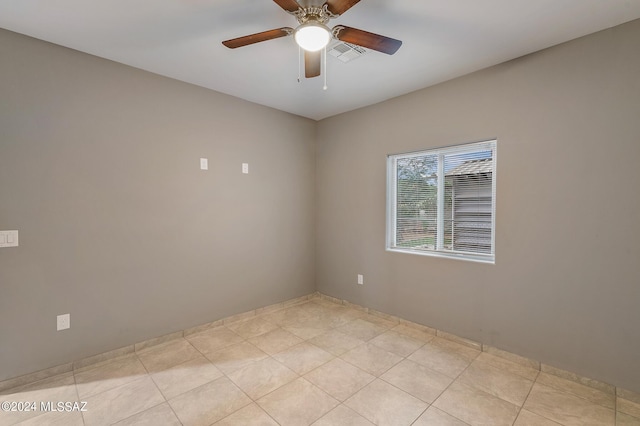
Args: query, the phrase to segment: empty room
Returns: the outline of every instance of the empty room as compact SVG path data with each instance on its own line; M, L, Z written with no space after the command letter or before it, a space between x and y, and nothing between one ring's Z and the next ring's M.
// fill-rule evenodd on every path
M443 1L337 0L115 0L111 2L6 0L0 1L0 425L229 425L640 426L640 0Z

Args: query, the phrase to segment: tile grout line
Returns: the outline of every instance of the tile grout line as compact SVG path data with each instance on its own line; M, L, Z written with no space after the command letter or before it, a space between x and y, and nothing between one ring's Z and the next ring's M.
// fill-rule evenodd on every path
M453 417L461 421L466 424L468 423L448 412L434 405L437 400L448 390L471 365L483 351L479 351L478 355L472 360L469 363L451 382L434 400L431 405L448 415ZM482 390L476 389L480 391Z
M298 373L297 371L293 370L286 365L274 358L274 355L285 351L292 347L302 343L307 342L315 347L317 347L312 343L308 341L310 339L302 339L302 342L293 345L288 348L286 348L281 351L274 354L273 355L265 352L267 354L267 358L271 358L275 362L285 367L297 375L296 378L270 391L265 394L258 397L255 400L245 393L253 403L268 415L272 419L279 425L282 425L275 419L258 403L258 399L260 399L276 391L298 379L302 379L308 382L313 386L317 388L331 398L337 401L339 406L342 402L338 400L310 381L304 377L304 375ZM278 324L274 324L279 329L286 331L283 327ZM315 368L318 368L332 360L329 360ZM314 422L318 420L328 413L324 413L320 418L314 420ZM252 337L257 337L268 333L268 331L257 336ZM235 386L235 382L229 378L229 379ZM225 417L225 418L230 416L236 412L234 412ZM251 344L251 342L248 342L248 338L244 340ZM316 370L314 369L304 374L309 373L311 371ZM331 354L334 358L335 360L335 355ZM237 369L233 371L238 371ZM240 390L244 392L245 392L241 389ZM319 348L323 350L325 349Z
M379 379L397 389L420 400L422 400L417 397L410 392L404 390L393 384L388 382L382 378L383 375L403 361L408 359L411 355L418 351L436 338L438 337L444 340L444 336L432 336L430 340L427 342L422 341L422 345L414 350L412 352L405 356L389 351L386 349L373 343L372 342L380 336L386 334L402 323L396 324L388 328L385 326L383 331L379 333L375 336L367 340L362 342L356 346L356 348L361 346L365 344L369 344L387 352L392 353L396 355L400 355L401 359L396 363L384 371L379 374L375 375L373 380ZM215 421L218 422L249 406L252 403L254 403L271 418L274 422L279 423L274 419L272 418L270 414L263 409L257 402L257 400L266 396L270 394L292 382L297 379L301 378L307 381L309 380L304 377L304 375L319 368L335 359L342 359L339 357L350 351L346 351L341 355L337 355L330 353L332 358L328 360L303 374L298 373L297 371L293 370L296 375L296 378L269 392L268 393L257 398L255 400L248 395L241 389L239 389L242 393L246 395L251 402L239 408L233 412ZM478 352L470 361L466 367L458 374L451 381L438 396L434 399L432 403L427 403L427 407L419 414L417 418L413 420L412 424L429 409L451 386L455 382L460 379L460 378L476 361L483 362L479 358L485 350L481 350L473 349ZM274 357L280 353L287 351L290 348L303 343L310 343L312 346L317 347L322 350L325 350L309 341L315 337L307 339L303 337L299 336L301 342L293 345L278 352L273 354L267 353L265 358L270 358L274 361L285 366L290 369L288 365L284 364ZM540 378L542 371L534 369L533 370L537 372L532 381L532 385L523 401L522 405L518 409L517 414L514 420L515 423L520 416L523 408L530 396L534 385L537 383ZM227 325L222 324L215 329L223 327L230 331L234 334L239 336L241 340L238 344L247 342L246 343L250 344L249 339L242 336L229 327L238 322L234 322ZM186 338L182 338L189 344L188 346L192 348L206 360L213 365L213 362L207 357L206 353L200 350L192 344L193 343ZM158 385L155 381L151 375L147 366L142 363L142 359L139 352L135 350L136 358L142 365L148 376L150 376L153 382L155 387L159 390ZM343 401L338 400L330 394L323 389L311 382L311 385L317 388L325 394L327 394L333 399L338 401L338 406L342 405L346 406ZM342 325L339 327L334 326L330 326L324 331L326 332L339 329L340 327L362 318L358 317L350 319L347 323ZM617 395L614 395L614 412L616 417L614 417L614 422L617 417ZM76 394L79 399L79 390L77 386L76 376L76 372L72 371L74 379L74 384L76 387ZM163 403L159 403L159 404L127 417L128 418L132 417L139 414L143 412L155 408ZM289 306L290 307L294 307L298 305L302 305L309 304L313 303L312 299L307 301L303 301L298 304ZM472 388L479 390L482 392L499 398L491 393L475 387L476 386L468 385ZM506 362L510 362L516 364L515 362L498 356L494 354L488 353L490 355L495 356L500 359L504 360ZM565 390L564 392L566 392L574 396L582 399L586 399L590 402L587 398L584 398L571 392ZM222 375L218 378L225 377L230 380L226 373L221 370L219 370ZM557 390L564 391L559 387L557 387L541 383L541 385L549 386ZM223 350L230 347L234 345L233 343L218 349ZM318 418L320 419L337 407L334 407ZM285 330L282 325L276 324L276 329ZM218 379L215 379L196 387L206 386L208 384ZM558 377L563 380L574 383L576 382L557 376L553 375L554 377ZM458 418L454 416L443 410L441 411L454 418ZM164 401L168 403L168 401L164 394L160 391L163 396ZM362 369L356 365L349 363L347 360L346 362L354 366L354 368ZM349 398L359 392L363 388L361 388L355 392ZM246 319L246 321L251 321L256 317L251 317L253 318ZM177 414L173 411L172 407L170 407L172 411L177 419ZM459 346L461 344L457 342L452 342ZM424 367L431 371L434 371L425 366ZM131 355L127 354L122 356L125 357ZM259 336L269 332L265 332L257 336ZM408 336L400 334L404 337L412 337ZM513 373L521 377L525 377L515 373ZM181 395L190 391L184 391ZM436 407L435 406L434 409L442 410ZM589 388L592 388L588 386L582 385ZM370 382L364 386L366 386L372 382ZM238 385L233 384L238 388ZM367 321L366 318L362 320ZM546 418L545 415L541 417ZM161 342L164 343L170 343L168 342ZM159 345L153 345L154 347ZM188 360L183 362L189 362ZM180 365L181 363L175 364ZM544 373L547 374L552 374L550 373ZM142 348L141 350L147 348ZM349 350L356 349L353 348ZM178 394L175 397L179 396ZM176 341L177 339L172 341ZM83 419L84 424L84 416Z
M348 363L361 371L361 368L352 364L347 361L341 359L340 357L333 354L314 344L310 340L314 338L309 339L305 339L298 336L296 336L302 339L302 342L297 344L308 343L317 348L326 352L332 356L332 358L328 360L317 366L311 370L303 374L300 374L296 371L291 369L286 365L277 360L274 356L285 351L290 348L297 345L292 345L291 347L283 349L283 350L274 354L267 354L269 358L281 365L289 369L294 372L298 377L276 388L261 396L255 400L252 399L252 402L256 404L261 409L266 412L260 405L257 400L267 396L273 393L296 380L302 379L309 383L313 387L318 389L318 390L332 399L338 402L338 404L336 407L340 405L344 405L344 402L339 400L315 384L304 377L305 374L307 374L316 369L319 368L335 359L339 358L343 361ZM347 322L347 323L340 326L330 326L328 330L336 330L340 327L354 321L359 318L354 318ZM357 347L358 347L367 343L373 339L372 337L371 339L364 341L355 347ZM335 406L333 409L319 417L318 419L314 420L315 421L319 420L335 408ZM280 329L286 331L280 324L274 324ZM390 328L386 328L384 332L379 334L380 335L394 327ZM373 376L374 380L380 377L377 376ZM351 350L355 349L354 346ZM266 413L271 417L268 412Z
M252 404L254 404L272 420L278 425L281 426L281 424L276 420L258 404L255 401L251 400L251 403L246 405L231 413L220 419L215 421L208 426L213 426L218 423L228 418L245 408Z
M417 422L419 418L423 416L431 406L431 404L427 403L427 408L426 408L420 412L421 413L417 415L419 416L414 419L413 420L410 425L416 424L414 423ZM425 401L420 400L423 402ZM419 397L418 399L420 399Z
M515 419L514 420L513 424L515 424L520 416L521 413L535 385L540 374L540 371L538 371L535 378L532 382L532 384L526 396L523 401L522 405L519 407L518 412Z
M230 381L238 390L248 398L251 402L239 408L233 412L226 416L213 422L210 426L228 417L255 402L245 391L238 386L229 378L225 372L221 370L213 364L206 355L207 354L200 350L194 345L186 338L184 338L190 346L194 348L197 352L217 369L222 375L222 376L189 390L185 391L180 394L173 397L172 399L176 398L187 393L199 388L207 385L223 377ZM182 422L171 406L167 400L168 404L174 413L174 414L182 424ZM224 327L233 332L232 330L222 324L219 326L214 328ZM244 337L240 336L243 340L238 343L248 342ZM231 346L233 346L233 344L221 348L218 350L222 350Z
M137 352L135 346L147 343L148 345L139 350L145 349L175 340L181 338L186 338L185 332L199 327L205 327L199 332L208 330L210 328L217 328L224 325L225 320L228 321L232 318L253 312L253 318L282 310L299 305L318 298L319 293L316 291L306 295L287 300L263 307L232 315L213 321L201 324L174 332L154 337L117 348L92 355L61 364L27 373L6 379L0 380L0 390L5 391L38 382L70 371L74 372L79 369L84 369L89 367L94 364L100 364L122 356ZM92 358L98 358L102 355L108 354L113 352L117 354L76 368L76 364L81 364ZM279 305L277 309L261 312L263 308ZM173 334L182 334L179 336L162 341L162 339ZM68 371L62 371L62 367L69 365ZM229 322L230 324L244 320L243 319ZM33 375L37 379L26 379ZM219 322L219 325L205 326ZM37 377L38 374L45 374L41 377ZM15 381L18 384L7 384ZM49 370L56 370L50 373ZM130 352L126 348L131 348ZM26 381L21 382L21 378ZM121 354L119 351L125 351ZM156 341L158 343L150 343Z
M133 416L154 408L165 403L166 403L169 408L174 415L177 420L182 424L182 422L164 394L156 382L146 366L136 351L135 353L136 357L147 373L150 379L158 391L159 391L165 401L159 404L141 412L128 417L127 418L133 417ZM191 343L187 341L189 344ZM122 419L121 421L126 419Z
M378 379L391 386L406 394L411 396L416 399L427 404L427 406L418 416L412 423L413 424L420 416L424 414L429 407L431 407L433 402L429 403L423 400L409 392L405 390L400 388L394 384L389 382L381 377L403 361L407 360L412 362L416 362L408 359L411 355L419 350L428 344L432 339L438 336L434 335L427 343L423 341L421 346L417 348L405 357L394 352L389 351L371 342L381 335L393 330L396 327L402 324L398 322L393 326L387 329L383 332L372 338L364 341L348 351L339 356L334 356L337 358L353 366L353 367L366 372L361 367L354 364L342 358L343 355L357 348L366 344L370 344L377 348L396 355L401 356L402 359L378 375L372 375L375 378L346 399L350 398L364 388L372 383L377 379ZM418 363L420 365L430 371L440 374L443 374L429 368ZM407 336L401 333L396 333L404 337L411 338L419 341L419 339L416 339L410 336ZM456 380L457 379L453 379L451 383ZM443 390L439 395L440 395L445 391ZM439 397L439 396L434 399L434 401ZM449 387L447 386L445 390ZM337 329L337 327L333 329Z
M168 403L168 399L166 397L158 387L158 385L153 378L152 373L148 370L147 366L143 363L140 357L138 352L135 352L137 360L141 363L147 374L151 379L156 387L160 392L163 397L164 401L161 403L142 411L143 412L158 406L166 402ZM188 344L198 353L215 367L215 365L207 358L207 354L199 349L194 345L188 339L183 337L184 341ZM239 388L242 393L246 395L251 402L235 411L224 417L225 418L233 414L243 408L252 403L256 403L259 408L264 411L257 402L257 400L252 398L241 389ZM249 339L242 336L237 333L232 329L224 325L219 325L221 326L215 328L223 327L242 338L242 342L246 342L250 344ZM267 353L267 357L289 369L289 367L275 359L273 355ZM149 348L155 346L159 346L166 343L173 341L179 340L179 338L175 339L172 339L166 342L162 342L157 345L155 345L143 348L141 350ZM237 386L228 376L224 371L218 369L222 375L232 382L237 388ZM291 382L288 382L264 395L260 396L261 398L279 389L283 386ZM304 379L303 375L297 373L296 371L292 370L297 376L297 378L302 378ZM208 382L196 387L204 386L216 380L215 378L214 380ZM228 345L221 348L220 347L220 351L234 345ZM176 417L179 418L173 409L169 403L169 406ZM126 417L128 418L132 417L141 413L135 413L130 416ZM285 330L279 325L275 324L278 329ZM182 395L190 391L191 390L183 392L179 395ZM331 354L332 358L336 358L336 355ZM303 342L308 342L308 340L302 339ZM326 393L323 389L318 388L324 393ZM287 348L277 353L279 353L287 350ZM333 396L329 395L332 399L336 399ZM316 346L309 342L312 346L316 347ZM266 332L259 335L269 333ZM324 365L328 361L327 361L321 365ZM183 363L179 363L175 365L179 365ZM315 387L316 387L312 382L311 384ZM218 422L223 419L219 419ZM247 319L248 321L252 319ZM256 335L252 337L257 337ZM109 360L104 362L109 362ZM188 360L184 362L189 362ZM177 394L174 398L178 396ZM125 420L124 418L120 420ZM322 348L318 348L322 350ZM340 403L340 401L337 402Z
M166 403L173 412L172 407L168 403L167 399L159 388L148 369L147 368L140 358L137 352L134 351L135 356L136 360L140 363L145 370L146 374L154 385L156 389L160 394L164 400L164 401L146 409L121 419L117 420L117 422L120 422L140 414L144 412L152 409ZM110 391L127 385L135 381L140 380L140 378L127 382L117 386L89 396L87 397L94 397ZM116 358L110 360L105 360L103 365L116 359ZM133 354L127 354L117 358L124 358ZM82 371L89 371L94 368L92 368ZM76 374L74 370L74 381ZM174 411L174 415L178 418L176 414ZM78 391L76 385L76 391Z
M528 368L536 372L535 378L530 378L518 372L508 372L521 378L526 380L535 382L540 373L540 370L528 367L522 365L498 356L496 356L490 353L482 351L481 354L486 353L487 355L494 356L502 361L517 365L519 367ZM488 361L476 359L479 363L483 364L486 366L500 370L501 370L501 367L492 364Z
M455 416L445 411L438 408L433 405L439 397L446 392L451 386L471 365L480 355L483 351L471 346L461 342L450 339L442 335L438 335L436 329L436 334L434 334L432 339L427 342L423 342L421 346L412 352L408 355L403 357L402 360L390 367L378 376L374 376L375 378L374 380L365 386L367 386L377 379L378 379L397 389L402 392L406 393L414 398L427 404L427 407L410 423L413 424L431 407L437 409L463 423L467 425L469 424ZM409 359L409 357L431 342L436 337L450 341L457 344L477 350L479 352L473 360L454 378L447 375L434 370L415 361ZM381 377L385 374L400 363L405 360L413 362L423 367L432 372L440 374L452 379L450 383L434 398L432 402L428 403L409 392L405 390L400 388L394 384L387 381ZM412 326L405 324L399 321L397 325L406 325L410 327ZM363 343L368 343L375 338L371 338ZM385 331L386 332L392 330L395 326ZM365 308L370 316L369 308ZM348 362L350 361L342 360L352 365L354 365ZM355 365L353 367L361 368ZM378 346L372 343L373 346ZM359 392L358 390L354 395ZM387 349L381 348L379 348L385 350ZM402 333L397 333L403 335Z
M405 390L400 388L394 384L389 382L381 377L385 374L405 360L415 362L407 358L425 346L429 342L424 342L421 346L413 351L408 355L403 357L399 362L395 364L385 371L378 376L376 378L405 393L417 399L418 400L427 404L427 406L411 423L412 426L432 405L435 399L430 403L428 403L415 395ZM353 396L361 390L359 390L352 395ZM395 326L394 327L386 331L392 330ZM364 386L366 387L373 381L368 384ZM423 367L428 369L428 367L424 366Z
M243 339L241 343L245 342L250 344L254 346L263 352L268 356L263 359L270 359L279 364L284 366L298 376L297 378L280 386L264 395L262 395L256 399L254 399L241 388L223 371L219 370L223 375L228 380L246 396L251 402L226 416L221 419L215 421L211 426L216 423L236 413L242 409L254 403L259 409L263 411L272 419L279 425L281 424L275 419L265 410L260 405L257 400L279 389L289 383L290 383L298 378L303 378L296 371L292 370L287 366L279 362L277 359L273 358L273 355L264 351L255 345L250 342L249 343L249 339L245 338L232 330L228 326L227 328L224 324L219 327L224 327L233 332L239 336ZM210 362L205 353L201 351L189 342L196 350ZM256 362L258 362L254 361L247 365L235 370L231 373L238 371ZM295 306L300 305L297 303L286 307L286 308L275 310L277 311L289 308ZM279 329L286 331L279 324L274 324ZM234 345L233 344L219 349L219 351ZM253 337L257 337L270 332L266 332ZM186 393L190 391L187 391L182 394ZM200 386L205 386L205 384Z
M283 366L293 372L297 377L291 381L284 384L275 389L274 389L263 395L262 395L256 399L255 400L250 396L243 390L236 385L233 381L226 373L221 371L224 376L229 380L245 394L251 401L251 403L255 403L261 410L266 412L269 417L272 418L272 416L267 412L258 404L257 400L266 396L299 378L303 378L304 379L303 375L301 375L297 372L293 370L286 365L275 359L273 355L276 355L290 348L286 348L281 351L276 353L277 354L271 354L264 351L255 345L254 345L250 342L248 338L244 338L243 336L239 336L243 338L243 342L246 342L256 347L267 355L265 359L269 358L273 361ZM297 306L311 300L311 299L306 300L308 301L302 301L299 303L295 303L282 308L283 309L279 309L260 315L267 315L265 314L276 312L296 306ZM258 337L268 333L275 330L280 330L287 331L279 324L270 322L272 324L276 326L277 328L255 336L253 336L250 338ZM308 342L308 338L307 340L301 338L302 342L301 343ZM227 416L225 418L230 416L236 412L239 410L237 410L233 413L231 413ZM245 368L246 366L243 366L242 368L235 370L234 371L234 372L239 370ZM291 347L295 346L300 343L298 343L291 346ZM276 423L280 424L274 418L273 420L277 422ZM253 363L246 365L250 365L255 363L256 362L251 362ZM206 359L206 356L203 352L203 354ZM299 338L301 337L297 336L295 336ZM313 345L310 341L309 343ZM321 391L323 390L319 388ZM227 346L228 347L232 345ZM266 321L269 322L268 320Z
M456 380L468 369L470 365L478 359L478 356L484 351L478 351L480 352L460 374L453 379L451 384L442 392L440 394L436 399L444 393L455 380ZM398 387L396 386L391 383L386 382L385 380L380 377L400 362L402 362L402 360L408 359L408 356L412 355L410 354L407 356L403 356L401 361L400 361L392 366L384 372L377 376L373 376L376 378L379 378L385 382L396 388ZM366 343L368 344L377 337L391 330L399 324L397 324L389 328L386 328L383 332L378 334L378 336L376 336L368 340L364 341L357 346L355 347L358 347ZM322 364L317 366L312 370L309 371L312 371L316 369L316 368L320 368L323 365L329 362L334 359L339 358L341 359L340 356L334 355L336 354L331 353L332 357L332 359L327 361ZM532 389L533 388L529 389L529 392L522 405L522 406L519 407L518 413L516 417L516 421L521 411ZM302 341L305 342L312 344L314 347L318 347L316 345L309 341L312 339L306 339L302 338ZM534 385L537 380L538 376L540 375L540 371L538 369L537 372L535 379L534 378L533 383ZM332 330L336 330L340 327L330 326L327 330L327 331ZM412 352L413 353L426 345L429 342L424 342L421 346ZM280 362L276 359L275 359L273 355L269 354L268 355L268 356L277 362ZM298 374L298 373L294 371L298 377L299 378L303 378L304 380L303 374ZM428 404L427 407L420 415L430 407L434 404ZM380 347L372 343L371 344L381 349L386 350L386 349ZM508 361L513 362L513 361L505 359L501 357L497 357L506 361ZM274 390L262 396L261 397L265 396L278 389L274 389ZM279 328L284 330L281 325L275 324ZM338 400L339 404L340 406L340 404L344 405L344 402L342 402ZM281 350L279 353L288 350L286 349ZM247 341L249 339L245 339L243 336L243 341ZM327 393L325 391L320 388L321 391L323 391L323 393ZM407 392L408 394L415 397L415 396L410 393ZM354 365L355 368L361 368L359 367ZM404 392L406 392L406 391L403 390L398 388L400 390ZM353 319L349 322L355 321L355 319ZM197 351L203 354L206 357L203 352ZM319 347L319 349L325 350L324 349ZM256 401L252 399L253 402L257 402ZM518 373L518 376L523 377L525 376L520 376ZM329 395L330 396L334 399L333 396ZM442 338L443 338L443 336L439 336ZM436 337L438 336L434 336L434 338ZM497 355L491 354L495 356ZM354 364L348 363L352 365ZM227 375L223 373L225 376ZM313 385L316 387L318 386ZM232 412L230 415L233 414ZM449 413L446 414L450 415ZM192 343L190 342L189 342L190 344ZM417 399L420 400L420 398ZM411 336L406 336L409 337Z
M274 389L252 401L254 403L264 411L269 414L266 410L263 409L261 405L256 400L261 399L277 391L287 385L299 379L302 379L309 383L312 386L316 388L320 391L325 394L332 399L338 402L337 406L328 411L330 412L339 405L343 403L342 402L325 391L321 388L302 376L303 375L298 375L298 377L282 385L275 389ZM318 420L328 413L328 412L322 415L317 419L314 422ZM281 423L275 421L279 424ZM274 359L274 361L278 361ZM279 363L283 365L285 364ZM298 373L294 371L294 373Z
M74 387L76 395L78 399L78 401L82 401L80 399L78 388L75 371L72 370L72 376L74 380ZM84 415L82 411L80 411L81 417L84 426L85 424L86 426L85 418L84 420Z
M617 407L618 403L617 389L615 390L614 401L614 425L617 425L618 415L618 411Z
M389 317L397 319L402 324L419 329L425 327L434 331L436 336L462 345L478 349L475 345L478 345L480 352L486 352L502 359L520 364L521 363L511 360L510 358L501 356L500 354L487 351L491 346L486 344L468 339L431 327L388 314L363 306L352 303L345 299L340 299L318 292L320 299L326 301L360 310L370 314L370 311L382 314ZM565 372L575 376L612 387L614 396L617 396L619 387L582 376L575 373L550 366L554 370L548 371L543 371L543 363L499 348L493 348L500 351L537 364L537 369L530 365L529 368L566 380L606 393L609 393L599 387L590 385L583 382L562 376L558 373ZM469 345L455 339L448 338L449 336L460 339L463 341L467 340L472 344L476 344L473 346Z
M367 340L355 347L350 350L352 350L365 344L370 344L378 348L402 357L402 359L377 376L373 374L374 379L347 398L347 400L377 379L410 396L428 405L413 421L412 424L416 422L433 404L466 370L470 366L472 362L476 360L483 351L473 348L479 352L476 356L456 377L452 379L451 383L445 387L431 403L425 401L409 392L382 378L382 376L399 364L403 361L407 360L411 362L415 362L409 359L410 356L428 344L437 337L444 338L444 337L435 335L427 342L422 342L422 345L414 350L408 356L403 356L371 343L375 338L391 330L401 323L399 323L379 334L373 338ZM419 365L432 372L443 375L449 378L452 377L447 376L428 367L416 362ZM343 359L339 356L341 360L363 371L360 367L348 361ZM466 424L468 424L447 412L443 411L444 413L457 419ZM457 342L453 342L462 346L469 347L469 346ZM411 336L406 336L401 333L397 333L402 336L411 338Z
M201 329L198 333L223 327L242 338L242 342L248 342L248 340L228 327L234 324L259 318L263 318L267 315L281 311L308 303L313 303L322 306L326 306L332 304L365 313L365 317L356 317L352 318L345 324L338 326L329 326L324 332L332 330L340 331L340 327L359 319L378 325L374 322L369 321L369 316L386 320L394 324L390 327L384 326L385 330L372 338L364 341L356 346L356 348L361 346L365 344L370 344L388 352L387 350L370 342L380 335L392 330L399 325L403 325L418 330L422 330L428 333L431 328L418 323L414 323L392 315L388 315L368 308L353 304L345 300L331 298L317 292L300 298L292 299L292 303L283 302L268 306L275 307L268 310L263 310L269 307L258 308L251 311L252 316L241 317L248 313L241 313L205 324L211 324L218 323L217 325ZM79 400L79 392L76 377L76 373L80 370L85 371L97 368L102 364L121 357L129 356L131 353L135 353L138 361L142 363L139 355L139 351L183 338L193 348L206 359L210 362L205 353L196 348L187 337L195 333L185 335L187 328L178 332L172 333L143 341L135 344L87 357L72 363L71 371L74 379L75 393ZM610 393L600 388L556 373L555 370L565 372L559 369L551 369L548 371L542 371L542 363L534 360L530 360L537 364L538 368L533 365L526 365L506 357L500 356L502 354L489 351L490 346L479 343L479 353L463 371L455 377L452 381L433 401L427 408L433 405L442 395L470 366L478 357L481 353L485 352L498 358L536 370L538 370L532 386L524 400L523 404L519 407L516 419L520 416L521 412L533 389L533 387L538 381L542 372L567 381L573 383L597 390L606 394ZM438 334L438 329L432 329L435 330L434 338L437 337L465 346L478 350L478 348L466 344L462 341L448 338L449 333L444 333ZM614 417L614 422L618 417L618 387L613 387L613 395L614 401L613 405ZM342 360L355 367L360 369L361 368L341 358L346 353L355 348L353 348L339 355L326 351L331 354L333 358L314 368L314 370L331 361L337 358ZM569 393L574 396L598 405L602 405L578 394L556 386L546 385L557 390ZM402 361L408 359L408 356L404 356L399 362L390 367L380 374L373 377L379 378L388 384L381 376ZM14 387L17 387L41 381L64 373L54 374L30 382L26 382ZM82 360L95 357L100 360L90 364L82 365ZM112 358L100 359L100 355L113 351L116 355ZM325 350L311 342L312 338L310 339L301 338L302 342L307 342L321 350ZM155 387L159 390L158 386L146 367L142 364L149 377L151 377ZM275 325L280 329L286 331L280 324L267 320L269 322ZM52 370L62 367L67 364L53 367L39 371ZM280 362L271 354L266 354L276 362ZM227 374L220 370L223 376L230 380ZM169 402L161 391L160 392L165 402ZM566 373L574 374L578 378L586 378L567 371ZM148 345L138 348L139 344L147 343ZM83 368L74 368L77 362ZM421 347L416 349L416 351L423 347L430 342L425 342ZM172 335L176 335L174 338L162 339ZM511 354L510 352L495 348L499 351ZM304 378L303 375L294 372L300 378ZM235 317L240 319L232 321L229 319ZM133 350L129 352L126 350L131 346ZM26 375L34 375L40 372L35 372ZM250 401L257 402L250 397L249 397ZM525 361L530 359L522 357ZM83 424L84 422L84 415L82 414ZM476 344L478 342L469 341ZM517 357L521 356L513 353ZM320 303L320 301L329 303ZM16 378L6 380L9 381ZM392 383L388 383L395 387ZM155 341L157 343L150 343ZM464 338L459 338L465 340Z
M613 394L614 404L614 408L609 407L602 404L594 401L582 395L580 395L570 390L564 389L559 386L554 385L545 383L540 383L541 386L545 386L559 392L563 392L572 396L588 402L592 404L597 405L606 409L611 410L617 411L617 396ZM571 380L548 373L540 371L535 381L536 383L541 374L547 374L552 376L569 382L575 384L582 385L590 389L601 392L606 394L607 393L595 388Z

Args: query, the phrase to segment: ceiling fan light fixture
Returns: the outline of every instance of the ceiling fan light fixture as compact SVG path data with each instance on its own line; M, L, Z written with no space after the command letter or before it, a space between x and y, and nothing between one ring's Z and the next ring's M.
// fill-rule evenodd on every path
M331 31L324 25L316 21L311 20L295 28L294 37L297 44L303 49L310 52L318 51L327 46L331 39Z

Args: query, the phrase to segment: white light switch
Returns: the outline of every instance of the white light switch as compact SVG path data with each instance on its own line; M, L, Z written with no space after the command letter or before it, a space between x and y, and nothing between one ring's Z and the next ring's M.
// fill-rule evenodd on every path
M0 231L0 248L5 247L16 247L19 245L18 230L13 230L11 231Z
M363 285L363 276L362 274L358 274L357 277L357 282L359 285Z
M203 170L208 170L208 159L206 158L200 158L200 169Z
M242 173L244 174L248 174L249 172L249 164L247 163L242 163Z

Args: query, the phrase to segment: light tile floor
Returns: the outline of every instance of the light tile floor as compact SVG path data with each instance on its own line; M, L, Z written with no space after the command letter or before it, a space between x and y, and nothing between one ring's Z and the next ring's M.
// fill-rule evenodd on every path
M475 425L556 426L640 426L640 402L621 398L433 335L425 331L367 314L361 311L321 299L314 300L246 320L208 330L22 387L0 393L0 401L38 403L38 410L18 413L0 411L0 425L181 425L349 425L435 425L456 426ZM41 401L86 402L86 412L42 412L39 405Z

